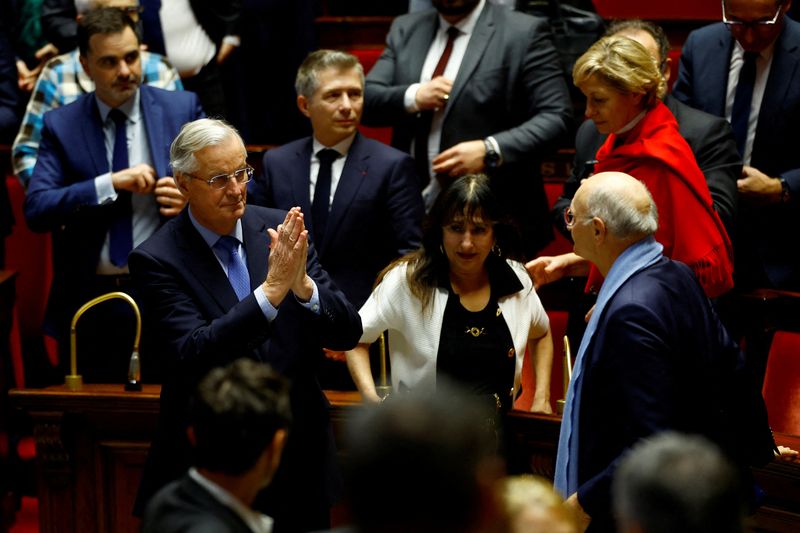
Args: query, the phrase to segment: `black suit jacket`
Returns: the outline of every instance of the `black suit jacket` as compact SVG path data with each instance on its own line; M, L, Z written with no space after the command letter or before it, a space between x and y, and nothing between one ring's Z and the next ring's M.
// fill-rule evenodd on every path
M733 235L735 218L737 211L737 180L741 173L742 164L730 126L726 120L692 108L682 103L668 94L664 102L676 118L681 136L687 141L708 184L715 209L719 214L729 234ZM597 151L606 139L608 135L601 134L591 120L585 120L578 129L575 142L575 158L571 174L565 182L563 193L555 203L551 212L552 221L557 229L566 236L571 239L563 218L563 211L570 203L580 185L580 181L587 177L586 163L594 159Z
M191 461L190 447L185 434L189 398L197 383L211 368L226 364L240 357L248 357L267 363L292 381L291 396L293 423L281 466L270 488L272 496L265 501L263 509L280 523L320 528L325 526L311 520L328 509L339 490L327 401L316 380L315 373L323 346L335 350L351 349L357 343L362 331L358 314L321 268L313 247L309 247L307 271L318 287L321 308L318 316L304 308L290 295L282 302L274 322L268 323L252 293L239 302L213 252L192 224L185 210L133 251L129 259L130 270L139 293L143 319L142 354L151 354L149 364L161 363L166 367L158 429L143 476L136 508L141 511L148 498L163 485L183 474ZM269 245L268 228L275 228L284 221L285 212L250 205L242 218L243 237L252 289L258 287L266 277Z
M522 229L526 254L532 255L552 239L552 230L547 220L547 202L539 170L539 160L566 131L571 115L569 94L546 21L486 3L472 34L446 106L440 148L444 150L464 141L479 140L491 135L497 140L505 163L491 174L493 186L501 200ZM385 49L366 79L364 123L370 125L387 125L393 128L393 146L408 152L415 133L416 115L406 112L402 98L409 85L419 82L424 60L438 27L438 13L433 10L400 16L393 21Z
M770 176L785 178L791 192L791 201L785 204L755 205L741 202L736 245L737 286L762 285L766 284L776 288L800 290L800 247L796 246L797 207L800 203L800 106L800 23L784 17L785 26L775 42L772 63L759 114L750 165ZM678 79L673 89L674 96L689 105L717 116L724 117L729 66L734 43L732 35L721 22L691 32L682 50Z
M424 211L413 161L407 154L357 134L351 146L331 205L324 242L315 242L322 266L357 309L361 307L370 294L378 273L394 259L419 247L421 239L421 223ZM306 226L313 232L314 225L309 188L312 140L308 137L269 151L263 157L263 175L254 180L249 201L261 205L283 209L299 206L306 215Z
M203 487L186 474L179 479L167 485L156 494L148 506L142 524L142 533L252 533L252 531L237 513L220 502Z

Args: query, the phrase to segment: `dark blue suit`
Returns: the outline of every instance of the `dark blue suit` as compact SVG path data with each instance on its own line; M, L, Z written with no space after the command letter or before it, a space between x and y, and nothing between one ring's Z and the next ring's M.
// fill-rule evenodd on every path
M773 59L759 115L750 165L772 177L782 177L788 182L792 199L787 205L749 206L743 201L740 205L736 254L737 264L737 285L767 284L777 288L800 290L800 247L793 245L796 240L797 208L800 202L800 94L800 23L784 18L785 26L775 43ZM672 94L684 103L712 114L724 117L728 74L734 38L721 22L691 32L683 48L678 78Z
M639 439L666 429L703 434L718 442L722 439L713 424L719 420L722 376L730 375L740 362L738 350L722 326L698 282L687 265L661 257L659 261L628 279L606 305L595 335L585 354L579 417L578 452L578 500L592 519L590 531L612 531L610 490L612 477L621 455Z
M323 346L336 350L346 350L355 346L362 332L358 314L321 268L313 247L309 248L307 271L317 284L321 307L319 316L304 308L290 295L282 302L274 322L268 323L252 293L239 302L213 252L192 224L185 210L131 253L129 263L143 311L143 350L166 365L166 379L162 392L159 425L144 474L137 503L139 512L157 489L184 474L191 462L190 448L186 434L189 397L200 378L212 368L246 356L269 364L292 381L291 400L293 419L290 435L280 468L259 507L275 518L282 531L305 531L324 528L329 507L338 491L333 440L328 418L328 404L316 380L315 372ZM252 289L264 282L268 268L269 238L266 228L275 228L284 221L285 212L249 205L242 219L243 238Z
M30 181L24 207L25 216L32 230L41 232L52 231L54 275L45 321L46 332L62 340L67 332L72 315L87 299L87 288L93 286L99 256L111 223L113 204L98 205L94 178L110 171L101 120L94 93L89 93L71 104L45 113L39 157ZM166 91L143 85L140 89L140 101L149 149L157 176L162 177L171 175L169 164L169 146L183 124L205 116L194 93Z
M315 243L323 267L356 308L360 308L369 296L378 273L394 259L417 248L421 239L421 223L424 210L413 161L407 154L357 134L351 146L330 209L324 241ZM250 203L283 209L300 206L305 214L306 224L313 234L314 222L311 216L311 202L309 189L312 140L308 137L266 152L263 161L263 174L253 184Z

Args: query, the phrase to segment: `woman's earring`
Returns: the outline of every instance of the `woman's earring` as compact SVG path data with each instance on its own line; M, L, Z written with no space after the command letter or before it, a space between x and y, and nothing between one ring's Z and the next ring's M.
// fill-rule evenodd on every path
M502 255L502 251L498 244L496 242L491 249L493 253L499 257L503 256Z
M446 254L445 253L444 249L442 244L440 244L439 249L442 255Z

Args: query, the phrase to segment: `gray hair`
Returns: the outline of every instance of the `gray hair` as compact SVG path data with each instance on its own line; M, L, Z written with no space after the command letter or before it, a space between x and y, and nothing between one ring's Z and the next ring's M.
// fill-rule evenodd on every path
M712 531L723 533L740 533L744 531L744 499L737 473L717 446L700 436L668 431L637 443L623 458L613 480L613 501L614 511L622 531L636 523L645 533L698 533Z
M295 82L296 93L310 99L319 86L318 74L323 71L332 68L340 71L345 70L356 69L359 75L362 87L364 86L364 73L363 68L358 59L353 55L342 51L325 49L321 49L310 53L299 67Z
M174 173L193 173L197 171L197 161L195 157L195 153L209 146L218 145L231 138L237 138L245 151L244 144L238 132L234 127L222 120L206 118L190 122L184 125L170 146L170 163Z
M658 214L655 202L644 184L636 180L623 186L610 182L590 188L587 192L584 205L587 205L587 216L600 218L604 221L609 232L619 239L637 240L654 234L658 227ZM639 200L646 198L647 206L642 206ZM638 187L640 191L632 191L626 187Z

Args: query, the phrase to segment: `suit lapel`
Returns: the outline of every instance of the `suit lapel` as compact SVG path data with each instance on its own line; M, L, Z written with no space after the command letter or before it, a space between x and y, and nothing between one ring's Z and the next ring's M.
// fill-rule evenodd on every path
M420 37L410 37L405 42L408 52L402 59L408 66L410 84L419 82L424 62L438 27L438 16L436 12L431 12L430 16L420 20L416 28L412 29L411 33L417 33Z
M487 49L492 36L495 33L494 14L493 8L488 2L481 13L473 31L453 85L448 104L446 107L444 119L446 120L449 113L457 99L474 72Z
M344 217L362 183L367 178L369 154L364 151L363 144L360 134L356 134L347 156L343 170L339 180L329 213L326 234L323 242L318 244L320 257L324 256L326 250L341 226L340 222Z
M166 152L163 147L172 140L167 138L164 129L164 123L163 118L159 121L159 117L164 117L165 113L160 103L155 99L146 86L140 87L140 109L144 122L145 130L147 134L150 153L156 172L158 178L166 176L170 174L168 170L168 161L163 158Z
M755 139L768 139L772 137L763 131L773 127L772 125L780 121L773 118L776 114L783 112L786 96L791 87L797 83L795 79L800 65L800 49L796 35L791 35L793 27L789 26L787 20L787 25L775 45L772 65L760 109L757 130Z
M108 156L105 143L105 139L103 125L95 98L94 93L90 93L84 100L85 112L84 116L89 116L92 120L82 122L82 126L84 141L84 145L89 152L94 168L96 176L109 172L110 168Z
M178 216L178 224L175 228L175 241L180 252L184 270L193 274L199 282L196 286L197 290L205 290L217 303L224 314L239 301L226 275L214 253L193 225L189 217L187 207Z
M295 159L293 166L294 170L294 175L290 177L290 182L295 205L301 206L302 212L306 214L306 225L309 232L313 231L313 221L310 216L311 210L310 187L310 166L313 146L311 137L297 149L294 155ZM273 177L273 179L281 179L278 177Z
M713 45L718 49L708 57L720 58L716 61L710 61L708 65L704 65L704 73L700 75L705 77L707 81L699 85L702 87L716 87L720 92L714 94L721 94L722 98L713 96L708 100L714 104L709 106L708 112L718 116L725 117L725 108L730 61L734 43L731 34L726 30Z

